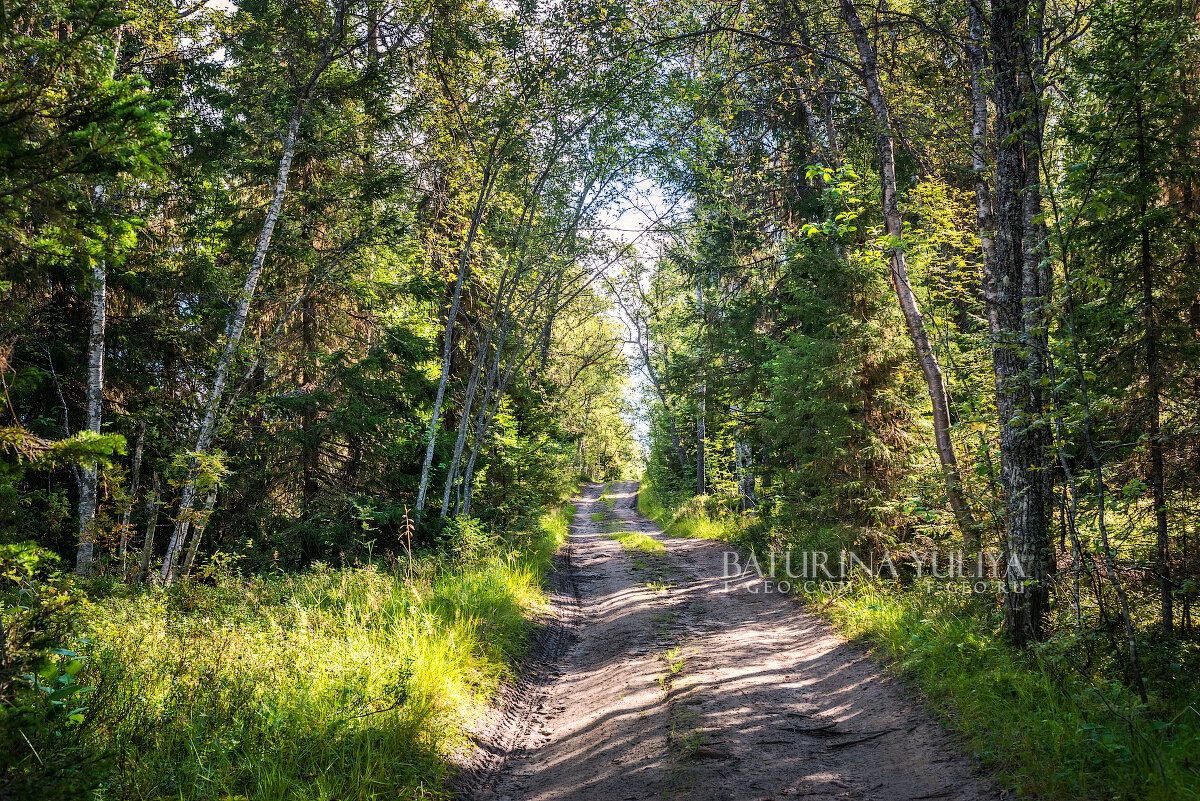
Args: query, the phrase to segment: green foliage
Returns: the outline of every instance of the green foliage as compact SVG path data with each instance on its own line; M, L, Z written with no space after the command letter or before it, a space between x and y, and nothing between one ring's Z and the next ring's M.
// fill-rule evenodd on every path
M473 363L497 359L481 434L470 426L466 453L474 452L470 513L488 530L528 524L584 471L608 479L627 474L634 459L618 333L586 270L611 247L594 223L631 165L627 139L644 121L650 100L630 91L649 63L622 44L634 31L561 3L506 8L368 3L337 33L329 4L265 0L180 11L157 0L22 3L6 10L0 64L0 253L3 257L0 368L4 381L0 476L0 539L34 538L65 557L75 549L76 461L94 455L106 470L93 526L98 572L127 572L145 541L149 490L159 478L159 508L170 508L186 486L220 492L198 553L222 549L245 571L270 571L400 552L406 524L421 518L413 537L419 551L438 547L439 511L418 516L414 507L439 369L448 297L460 262L468 267L468 301L452 333L451 373L431 468L431 497L441 495ZM283 205L249 312L248 331L233 355L211 445L196 453L196 433L278 175L282 135L298 107L302 112ZM81 434L92 268L105 268L108 294L101 435ZM150 562L167 547L168 514L161 514ZM132 460L140 441L143 467L134 493ZM493 322L490 346L472 320ZM309 85L330 44L332 60Z
M31 543L0 545L0 742L0 798L53 799L87 792L100 783L105 766L99 753L80 746L78 735L87 722L87 706L95 687L81 677L88 659L75 651L78 640L78 607L81 601L68 577L59 571L57 556Z
M14 263L6 259L7 270L29 258L74 262L80 249L92 256L131 245L129 224L96 208L104 193L96 194L98 184L130 178L138 180L157 174L166 151L165 103L151 94L140 75L115 75L121 31L129 16L108 0L69 2L37 0L6 8L0 36L5 54L0 71L0 236L0 253L22 260Z
M691 498L681 504L668 516L663 515L665 521L664 532L670 536L693 538L724 539L735 540L753 523L752 515L738 514L735 500L731 498L706 495Z

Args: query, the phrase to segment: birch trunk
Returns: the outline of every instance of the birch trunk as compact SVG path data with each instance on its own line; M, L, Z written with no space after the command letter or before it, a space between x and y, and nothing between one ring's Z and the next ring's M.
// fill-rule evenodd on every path
M480 341L479 351L472 363L471 373L466 390L453 453L445 481L440 519L445 519L449 513L450 497L456 486L467 436L470 429L471 412L478 389L480 375L484 372L483 365L489 360L488 355L492 346L492 340L499 320L503 320L502 325L507 325L510 306L517 281L513 280L510 287L508 269L502 278L498 293L504 294L506 286L510 289L505 296L504 311L500 313L501 306L498 302L494 304L487 329ZM496 345L497 359L504 344L504 334ZM462 489L459 483L457 506L461 508ZM488 389L489 393L494 375L488 373ZM486 393L482 404L488 403Z
M218 489L214 486L209 492L203 510L195 522L195 528L181 572L184 578L189 576L203 536L214 508Z
M103 399L106 314L106 262L102 256L93 260L91 276L91 320L88 343L86 385L86 415L85 430L99 435L101 428ZM91 575L94 555L93 524L98 502L98 465L93 460L81 466L77 473L80 497L78 509L79 535L75 574L81 577ZM98 187L94 193L97 204L102 198L104 190Z
M475 439L464 474L462 498L460 513L465 516L469 516L472 499L474 471L477 457L481 450L485 435L495 415L499 411L508 387L515 375L538 349L537 342L522 355L515 351L509 358L502 377L500 373L503 346L509 332L506 328L496 350L493 365L489 372L484 398L481 404L476 424ZM553 309L548 313L555 314L558 309ZM489 397L494 397L494 402L489 403Z
M126 579L126 564L125 560L128 547L132 512L140 482L140 473L144 442L145 425L142 421L137 428L137 436L131 469L131 475L128 502L123 513L120 528L120 537L118 549L118 555L122 561L122 580Z
M1028 0L993 0L994 98L997 114L995 279L998 330L993 352L997 391L997 410L1000 421L1001 478L1005 497L1006 548L1011 566L1006 574L1005 622L1012 639L1021 645L1039 640L1048 603L1044 556L1048 543L1042 494L1035 468L1040 464L1038 434L1030 429L1031 397L1027 374L1028 364L1021 352L1027 348L1026 312L1025 205L1023 195L1027 181L1025 151L1027 144L1021 124L1028 107L1023 74L1028 64L1023 60Z
M930 395L936 448L943 471L948 499L964 539L970 540L976 537L976 525L968 505L961 494L961 479L956 452L950 434L950 409L943 373L929 340L919 303L909 281L905 256L901 244L903 229L899 208L895 169L893 128L887 106L879 84L876 55L868 34L859 17L853 0L842 0L843 15L851 30L860 59L865 90L878 128L877 139L885 232L891 240L889 263L891 280Z
M981 257L981 279L990 334L994 337L998 330L995 278L993 272L995 257L993 236L995 224L992 196L987 177L988 163L987 145L988 117L986 84L987 64L984 46L984 19L979 0L969 0L969 37L966 48L971 71L970 89L972 110L972 167L975 174L975 186L977 220Z
M91 285L91 319L88 343L86 387L86 414L85 429L96 434L101 431L104 382L104 370L107 288L106 259L102 253L92 264ZM92 529L98 502L98 465L94 460L75 469L80 497L78 509L79 535L75 573L79 576L90 576L94 557L94 533ZM108 78L113 78L116 72L124 29L118 28L108 68ZM96 186L92 191L91 204L94 213L104 201L106 192L105 186ZM64 402L64 426L67 408Z
M499 305L493 305L491 319L477 358L473 362L454 448L444 487L440 518L444 520L448 513L450 496L456 485L471 413L480 373L497 324ZM526 203L522 213L521 234L518 239L527 237L532 226L536 207L553 162L552 160L539 175L531 201ZM520 268L514 276L509 269L514 257L511 251L496 296L504 296L506 285L508 289L500 319L507 320L513 297L520 280ZM436 416L440 410L440 401L435 401L435 414L432 420L416 510L421 511L428 482L436 433ZM456 285L456 293L461 293L461 282L470 248L486 199L485 195L480 198L460 263L459 281ZM454 319L457 315L456 305L454 313L448 321L446 344L443 354L443 381L448 380L449 366L447 358ZM439 384L439 397L444 394L444 387ZM462 492L460 488L458 505L461 509Z
M205 453L212 443L220 407L235 356L245 330L251 304L264 267L274 230L282 209L298 138L299 129L307 104L303 97L293 109L286 135L270 204L259 235L250 267L238 298L234 313L227 326L224 344L210 388L204 415L193 448L195 454ZM176 560L187 536L197 493L195 483L197 476L193 475L182 490L178 517L161 570L161 576L164 581L172 580L176 572Z
M477 458L480 451L488 428L494 416L491 405L492 395L498 391L496 407L497 412L506 388L505 384L512 374L511 363L503 381L499 381L502 350L508 333L506 329L497 347L494 358L487 374L484 396L481 401L476 421L473 445L464 472L464 478L460 492L457 512L469 517L472 497L473 477Z
M1037 571L1048 578L1055 571L1055 560L1051 545L1050 523L1055 505L1052 463L1049 458L1053 448L1051 427L1046 424L1047 412L1043 388L1050 358L1048 340L1051 283L1047 257L1047 229L1043 219L1041 176L1042 136L1045 114L1042 92L1044 83L1043 42L1044 0L1032 0L1023 45L1026 62L1021 77L1026 109L1024 130L1025 148L1025 182L1022 192L1023 282L1024 324L1025 331L1029 420L1032 424L1033 452L1033 478L1040 497L1034 504L1041 507L1040 537L1045 541L1039 552L1042 564Z
M472 497L472 488L473 478L477 457L482 447L485 435L492 418L492 414L490 409L491 397L495 389L494 384L498 373L499 359L498 353L496 363L489 371L484 397L481 401L477 416L474 434L474 441L465 468L456 511L464 516L469 516Z
M423 510L429 484L438 428L450 372L453 349L453 334L460 307L462 290L467 276L470 252L479 227L491 188L493 178L490 172L485 172L483 184L472 217L469 230L460 254L456 280L447 314L444 336L441 371L427 434L427 443L415 506L415 512L418 518Z
M334 23L321 57L299 95L291 113L269 205L246 278L238 297L234 312L227 325L223 346L209 391L204 414L195 442L193 453L202 454L211 446L230 372L245 329L250 309L285 199L292 165L297 146L300 127L319 78L334 59L337 45L341 38L346 12L346 1L341 0L336 8ZM163 581L170 581L177 572L177 559L187 537L196 498L196 465L193 457L192 473L181 494L178 516L161 570Z
M485 359L490 343L490 331L481 345L481 351L472 363L472 369L466 390L454 448L444 486L442 504L439 517L444 520L448 515L451 494L455 490L471 419L475 395L477 394L479 378L483 371L481 360ZM461 489L458 494L461 498Z

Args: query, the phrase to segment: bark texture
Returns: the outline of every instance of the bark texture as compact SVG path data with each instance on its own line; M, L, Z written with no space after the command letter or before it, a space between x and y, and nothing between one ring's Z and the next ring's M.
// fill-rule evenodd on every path
M86 385L86 415L85 430L98 435L101 429L103 400L107 286L106 263L102 256L93 262L91 274L91 319L88 342ZM78 525L79 537L75 573L79 576L90 576L94 557L94 540L93 523L98 503L98 465L94 460L81 466L77 473L79 485ZM103 198L103 189L96 189L96 203Z
M1008 568L1005 599L1005 620L1009 633L1018 645L1039 640L1049 598L1046 572L1049 541L1043 495L1038 472L1043 457L1039 434L1033 425L1040 410L1033 406L1026 354L1031 350L1026 329L1026 251L1024 190L1027 184L1025 127L1029 119L1029 100L1025 90L1028 66L1024 51L1028 3L1024 0L993 0L993 100L997 114L995 282L996 288L997 332L992 354L997 386L997 408L1000 421L1001 480L1004 492Z

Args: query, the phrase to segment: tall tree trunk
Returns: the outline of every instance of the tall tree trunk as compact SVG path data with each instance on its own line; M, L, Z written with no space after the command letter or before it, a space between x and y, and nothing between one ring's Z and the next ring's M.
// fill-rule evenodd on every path
M307 104L304 97L294 107L286 134L271 201L258 238L250 267L237 301L234 312L227 325L224 343L209 390L205 411L193 448L194 454L203 454L211 446L218 421L218 413L231 369L247 323L251 303L261 276L275 227L282 209L298 138L299 129ZM192 474L182 490L178 518L163 563L161 577L166 582L173 581L177 571L177 559L187 535L196 498L196 468L193 458Z
M859 56L867 99L876 120L882 203L886 235L890 238L889 266L891 281L930 396L936 448L943 471L948 500L965 540L977 540L976 525L970 509L961 492L962 481L954 445L950 435L950 407L944 376L928 337L919 303L909 281L906 261L901 244L903 228L899 207L895 166L893 129L888 108L879 83L876 54L868 34L859 17L853 0L841 0L843 16L851 30Z
M455 445L444 488L440 518L444 519L449 515L450 497L453 491L457 488L456 512L462 512L463 482L458 481L463 454L472 418L472 410L480 376L483 372L483 365L480 361L487 359L487 350L490 346L490 333L486 339L481 351L473 362L471 376L468 382ZM489 367L485 394L477 413L478 418L483 419L490 394L492 381L494 377ZM481 435L477 425L476 442Z
M214 508L218 491L215 485L209 493L202 511L195 522L195 529L180 573L185 577L189 576L201 542Z
M441 371L427 433L427 442L415 507L415 512L418 519L424 508L426 494L428 489L438 429L441 419L442 408L449 379L454 346L454 333L461 302L462 290L467 277L470 261L470 252L486 207L494 176L490 171L485 171L482 183L467 235L459 255L457 275L447 312L443 345ZM493 155L499 141L498 137L493 144Z
M998 330L995 278L993 272L995 257L993 236L995 223L992 196L987 177L988 167L987 137L988 123L987 94L986 90L987 64L984 43L984 16L980 4L983 0L968 0L969 36L966 48L971 71L970 91L972 110L972 168L975 175L975 186L977 220L981 257L981 278L985 301L989 332L994 337Z
M491 361L489 357L498 321L505 329L496 345L496 361L500 358L499 354L503 346L508 323L508 313L517 282L515 278L505 297L503 314L499 300L494 303L487 329L479 339L478 353L472 361L471 370L464 396L455 444L445 481L440 519L445 519L449 513L451 493L458 487L458 511L462 508L462 495L461 482L458 482L463 453L472 417L472 410L477 392L480 377L484 372L484 365ZM494 375L489 367L487 374L487 393L489 393ZM499 290L503 294L509 275L506 268ZM488 398L485 392L483 407L487 406ZM484 412L480 409L481 418Z
M1049 599L1046 570L1049 539L1038 470L1041 465L1040 435L1030 424L1040 411L1032 408L1027 363L1021 352L1028 349L1025 298L1025 207L1022 196L1027 180L1024 126L1029 124L1030 105L1023 89L1028 62L1023 61L1028 3L1024 0L993 0L994 102L997 111L996 218L995 264L997 321L998 329L993 354L1000 423L1001 476L1005 496L1006 548L1011 562L1006 578L1005 621L1013 641L1023 644L1039 640Z
M473 479L477 458L482 449L486 433L494 414L492 410L491 401L493 393L499 390L500 394L497 400L497 408L502 399L503 389L497 386L501 352L497 350L494 361L487 374L484 394L477 412L473 444L466 463L458 502L457 511L464 516L469 516L473 491ZM582 459L582 438L579 453Z
M289 119L270 203L254 249L253 257L233 313L227 324L224 341L206 401L205 412L193 448L194 454L203 454L211 446L229 376L247 323L249 312L286 196L290 173L298 142L299 130L320 77L332 62L343 31L346 12L346 0L340 0L336 9L333 27L325 43L322 55L305 85L301 88ZM197 465L193 457L189 476L181 494L178 517L161 570L161 578L167 582L173 580L177 572L177 560L187 535L197 494Z
M86 430L98 435L101 429L103 400L106 315L106 261L102 255L93 260L91 275L91 319L88 342L86 384ZM89 576L92 570L94 554L94 534L92 530L98 502L98 464L93 460L81 466L77 473L79 484L78 528L79 536L75 573L79 576ZM104 189L99 187L95 190L93 203L97 205L103 200Z
M980 281L985 304L989 335L995 342L999 329L996 282L994 273L995 259L994 233L995 219L992 194L988 178L988 108L987 87L988 69L984 39L985 20L980 0L968 0L968 37L966 51L971 72L970 91L972 114L972 167L975 177L976 220L980 245ZM976 556L983 547L981 532L974 530L964 533L964 545L971 563L976 563ZM988 472L993 475L991 456L988 456ZM980 432L980 441L984 442L984 433ZM988 481L994 487L994 477Z
M141 560L137 577L137 584L143 582L148 574L152 558L160 505L160 494L161 488L160 477L156 472L153 477L151 490L146 499L146 513L147 517L146 530Z
M105 255L102 251L92 263L90 308L91 316L88 342L86 388L86 414L85 429L99 435L101 428L104 385L104 370L107 292L107 267ZM93 525L98 503L98 464L94 460L81 466L75 471L80 497L78 509L79 533L75 573L79 576L90 576L94 557L94 536ZM108 67L108 78L112 79L116 73L124 29L118 27ZM105 201L106 189L102 184L92 190L91 206L94 215ZM64 403L64 424L67 411Z
M1052 429L1049 424L1043 388L1048 374L1051 285L1052 270L1048 269L1047 248L1048 233L1043 218L1041 177L1042 138L1045 110L1042 88L1044 84L1043 45L1044 0L1031 0L1024 43L1025 65L1021 78L1026 110L1023 127L1025 168L1025 185L1022 191L1023 293L1029 420L1035 424L1033 429L1035 462L1033 474L1039 494L1046 533L1046 546L1042 555L1044 562L1041 572L1049 577L1056 568L1049 527L1055 506L1053 472L1050 456L1053 450Z

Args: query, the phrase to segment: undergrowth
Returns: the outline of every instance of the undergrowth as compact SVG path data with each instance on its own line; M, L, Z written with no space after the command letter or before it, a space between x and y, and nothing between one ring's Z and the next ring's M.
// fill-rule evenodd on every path
M318 565L304 573L262 577L223 576L210 585L183 583L164 591L115 586L94 594L83 613L79 684L92 687L79 724L67 733L107 765L93 798L284 799L444 798L449 756L466 742L466 728L527 646L528 617L544 604L541 581L566 533L573 509L567 507L545 515L535 529L456 556L341 569Z

